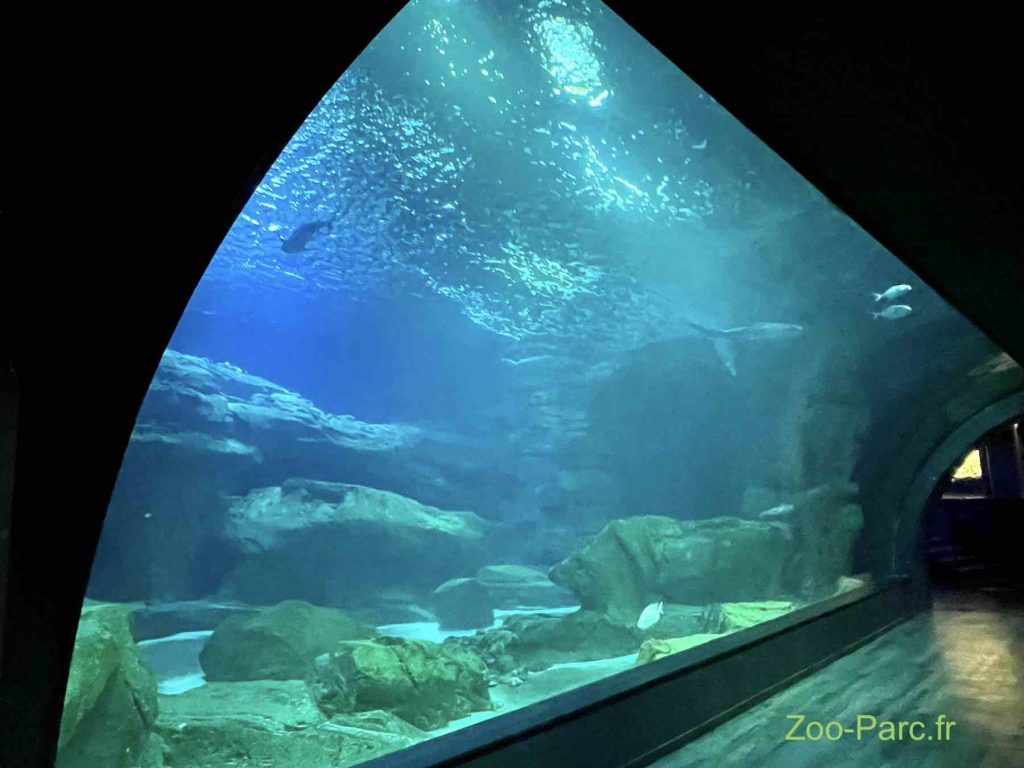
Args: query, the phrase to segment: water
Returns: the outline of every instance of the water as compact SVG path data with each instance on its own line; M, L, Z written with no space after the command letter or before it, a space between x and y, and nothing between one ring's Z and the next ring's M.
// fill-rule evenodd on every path
M253 739L275 765L287 766L299 733L257 740L248 716L259 701L261 722L318 723L342 716L380 754L621 671L649 651L748 627L833 595L841 586L883 579L894 572L893 515L897 501L884 491L877 457L909 437L887 428L893 415L913 409L922 379L982 365L999 351L898 261L599 3L416 0L389 25L317 106L248 201L189 302L142 408L111 503L87 594L106 603L232 600L254 610L209 630L122 646L158 673L160 702L174 694L175 724L158 717L152 726L180 762L224 764L218 745ZM393 695L326 705L325 653L340 654L373 675L370 653L391 659ZM435 701L420 701L401 684L405 654L418 654L428 678L456 664L462 690L438 682ZM872 294L908 283L906 316L884 317ZM665 616L644 633L635 624L645 605L663 600ZM127 751L144 748L149 732L81 738L128 738ZM193 743L181 722L205 734Z

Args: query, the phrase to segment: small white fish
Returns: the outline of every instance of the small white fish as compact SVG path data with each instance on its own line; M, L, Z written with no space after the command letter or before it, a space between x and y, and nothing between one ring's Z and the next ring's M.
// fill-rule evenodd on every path
M898 284L890 287L881 293L872 293L875 302L884 301L892 301L908 293L912 290L912 286L905 284Z
M698 150L702 150L706 148L708 142L706 138L704 140L697 144L692 145L692 149Z
M663 601L649 604L642 612L637 622L637 628L641 630L645 630L657 624L663 614Z
M873 318L883 317L887 319L897 319L905 317L912 313L912 307L904 304L892 305L881 312L872 312Z

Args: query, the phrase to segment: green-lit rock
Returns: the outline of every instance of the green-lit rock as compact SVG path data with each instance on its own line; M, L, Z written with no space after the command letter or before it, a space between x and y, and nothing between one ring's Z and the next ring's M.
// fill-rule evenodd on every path
M446 629L468 629L488 627L493 623L494 617L493 608L488 590L476 579L462 578L448 581L440 585L433 593L432 602L434 610L439 620L440 627Z
M166 765L187 768L213 768L241 764L257 766L324 766L343 768L410 745L424 739L427 735L390 713L372 711L341 715L329 719L317 708L305 683L298 681L251 681L228 683L212 683L180 695L161 697L161 714L155 729L166 744Z
M755 602L723 603L721 607L721 614L725 631L736 631L768 621L788 613L797 607L795 603L786 601L759 601Z
M664 603L662 616L658 622L643 632L644 638L675 638L702 633L715 630L708 629L709 623L709 606L682 605L673 603Z
M320 710L330 716L351 711L386 710L421 729L435 729L475 711L491 709L485 665L477 655L460 646L387 637L342 643L336 651L318 657L308 683Z
M617 624L601 614L589 611L578 611L566 616L551 619L543 616L522 616L509 620L505 626L516 635L516 641L509 647L513 655L527 670L542 669L558 663L576 661L585 661L615 657L635 652L639 645L641 633L634 627Z
M526 615L512 617L499 629L477 634L476 638L462 638L466 642L487 646L492 638L504 640L500 645L505 655L512 660L512 667L532 671L546 669L558 663L588 661L617 657L636 652L644 634L635 628L613 622L606 616L597 612L581 610L565 616Z
M721 636L720 634L701 633L677 638L655 638L644 641L640 647L636 663L637 665L646 664L656 660L700 645Z
M372 637L375 633L374 629L352 619L343 612L295 600L283 602L252 615L231 616L218 626L199 656L207 681L235 681L265 679L284 680L305 678L317 656L336 647L339 642Z
M77 633L66 693L58 745L57 768L118 768L139 765L146 749L150 728L157 716L156 681L141 660L130 632L129 624L130 606L94 605L83 609Z
M557 565L550 572L551 580L574 591L583 608L605 613L615 622L633 625L646 605L656 600L694 604L761 599L779 594L783 568L793 544L781 526L772 523L728 517L689 521L659 516L639 516L612 521L583 549Z

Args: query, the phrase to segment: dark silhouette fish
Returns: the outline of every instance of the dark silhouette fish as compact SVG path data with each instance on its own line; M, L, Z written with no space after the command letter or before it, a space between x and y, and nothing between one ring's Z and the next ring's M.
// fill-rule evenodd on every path
M326 232L330 232L333 224L333 220L322 220L307 223L299 226L287 239L282 242L281 249L286 253L296 253L305 250L307 245L320 230L326 228Z

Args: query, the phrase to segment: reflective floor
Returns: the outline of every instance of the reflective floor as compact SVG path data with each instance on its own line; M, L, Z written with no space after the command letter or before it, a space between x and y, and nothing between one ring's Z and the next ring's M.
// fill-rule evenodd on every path
M1024 608L1014 596L997 592L974 592L940 595L932 611L920 615L758 705L654 764L657 768L759 766L782 768L868 766L965 767L1001 768L1024 765Z

